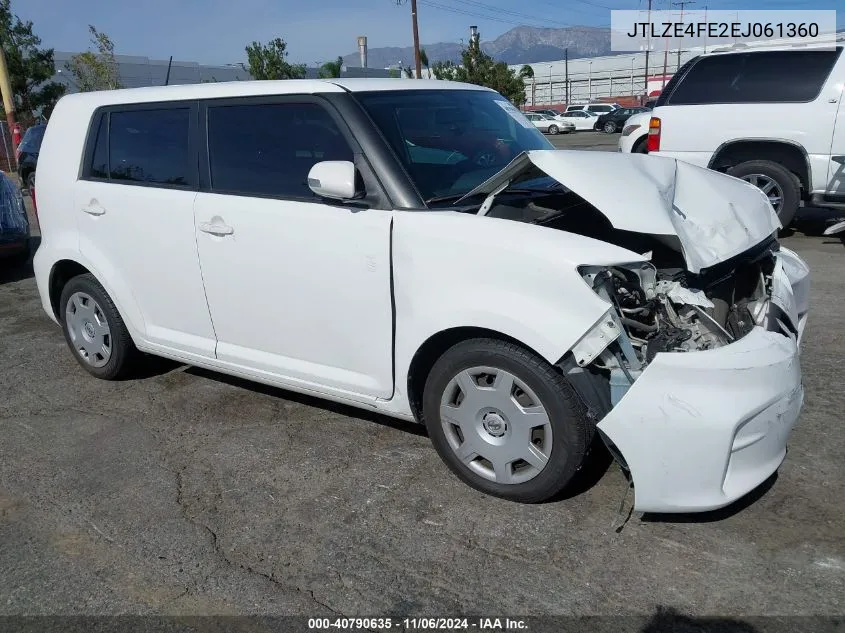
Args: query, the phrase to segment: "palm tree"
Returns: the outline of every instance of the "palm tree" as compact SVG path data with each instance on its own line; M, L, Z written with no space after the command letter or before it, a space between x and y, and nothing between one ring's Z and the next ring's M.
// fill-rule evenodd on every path
M321 66L319 73L319 78L339 78L341 75L342 68L344 64L343 58L339 56L335 61L326 63Z
M429 60L426 52L424 48L420 48L420 58L421 64L425 67L426 71L427 78L431 79L431 72L429 66Z
M534 78L534 73L533 69L530 65L526 64L527 65L523 65L518 74L520 78L524 79L529 78Z

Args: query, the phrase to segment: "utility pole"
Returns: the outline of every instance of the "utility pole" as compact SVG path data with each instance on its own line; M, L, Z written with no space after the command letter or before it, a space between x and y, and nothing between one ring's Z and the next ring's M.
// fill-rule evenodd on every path
M652 5L652 0L648 0L648 14L649 32L646 41L645 61L644 80L644 91L647 99L648 97L648 82L649 64L651 23L650 20Z
M417 6L417 0L411 0L411 6L413 30L414 53L416 77L417 79L421 79L421 63L419 39L418 29Z
M9 157L10 164L15 160L17 147L13 131L16 125L14 105L14 98L8 73L8 68L6 63L5 52L2 45L2 41L0 41L0 90L2 93L3 106L5 111L10 134L13 146L12 151L12 156Z
M417 6L417 0L410 0L411 11L412 19L413 39L414 57L416 76L417 79L421 79L421 63L419 39L418 29ZM401 5L403 4L408 0L395 0L395 5Z
M680 17L679 22L683 24L683 17L684 7L689 4L695 4L696 0L681 0L678 2L674 2L672 6L680 6ZM682 45L682 38L679 38L679 41L677 55L677 67L679 70L680 66Z
M707 49L707 34L705 30L704 45L704 51L703 51L706 55ZM704 10L704 23L707 24L707 12L708 8L706 4Z
M569 84L568 61L568 46L565 49L565 102L568 107L569 104Z

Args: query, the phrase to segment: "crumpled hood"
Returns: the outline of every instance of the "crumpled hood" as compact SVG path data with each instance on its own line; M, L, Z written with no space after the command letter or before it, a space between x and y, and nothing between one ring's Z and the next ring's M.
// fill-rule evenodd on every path
M587 201L603 214L616 229L655 235L678 236L689 270L695 273L743 252L773 234L781 225L766 196L756 187L733 177L671 158L607 152L552 150L537 150L521 154L497 174L474 190L479 193L489 193L535 166Z

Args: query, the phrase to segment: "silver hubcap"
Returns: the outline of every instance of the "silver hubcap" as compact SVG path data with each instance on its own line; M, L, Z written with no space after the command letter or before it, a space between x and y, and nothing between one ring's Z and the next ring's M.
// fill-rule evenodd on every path
M112 350L110 330L107 320L99 304L88 294L81 292L76 292L70 298L66 306L65 317L72 344L74 348L81 358L94 367L102 367L109 361Z
M777 182L768 176L761 174L750 174L742 177L742 179L757 187L766 194L776 213L779 215L783 206L783 193Z
M548 463L552 447L552 428L547 412L536 394L514 375L506 371L490 367L474 367L461 372L449 382L441 399L440 414L442 427L449 445L464 465L485 479L502 484L520 484L536 477Z

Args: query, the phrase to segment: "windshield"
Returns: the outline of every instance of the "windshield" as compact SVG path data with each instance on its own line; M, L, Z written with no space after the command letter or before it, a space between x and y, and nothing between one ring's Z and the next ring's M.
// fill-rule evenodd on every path
M521 152L554 148L527 118L498 93L478 90L404 90L398 91L363 92L354 94L380 130L402 163L426 203L432 206L448 205L499 171Z

